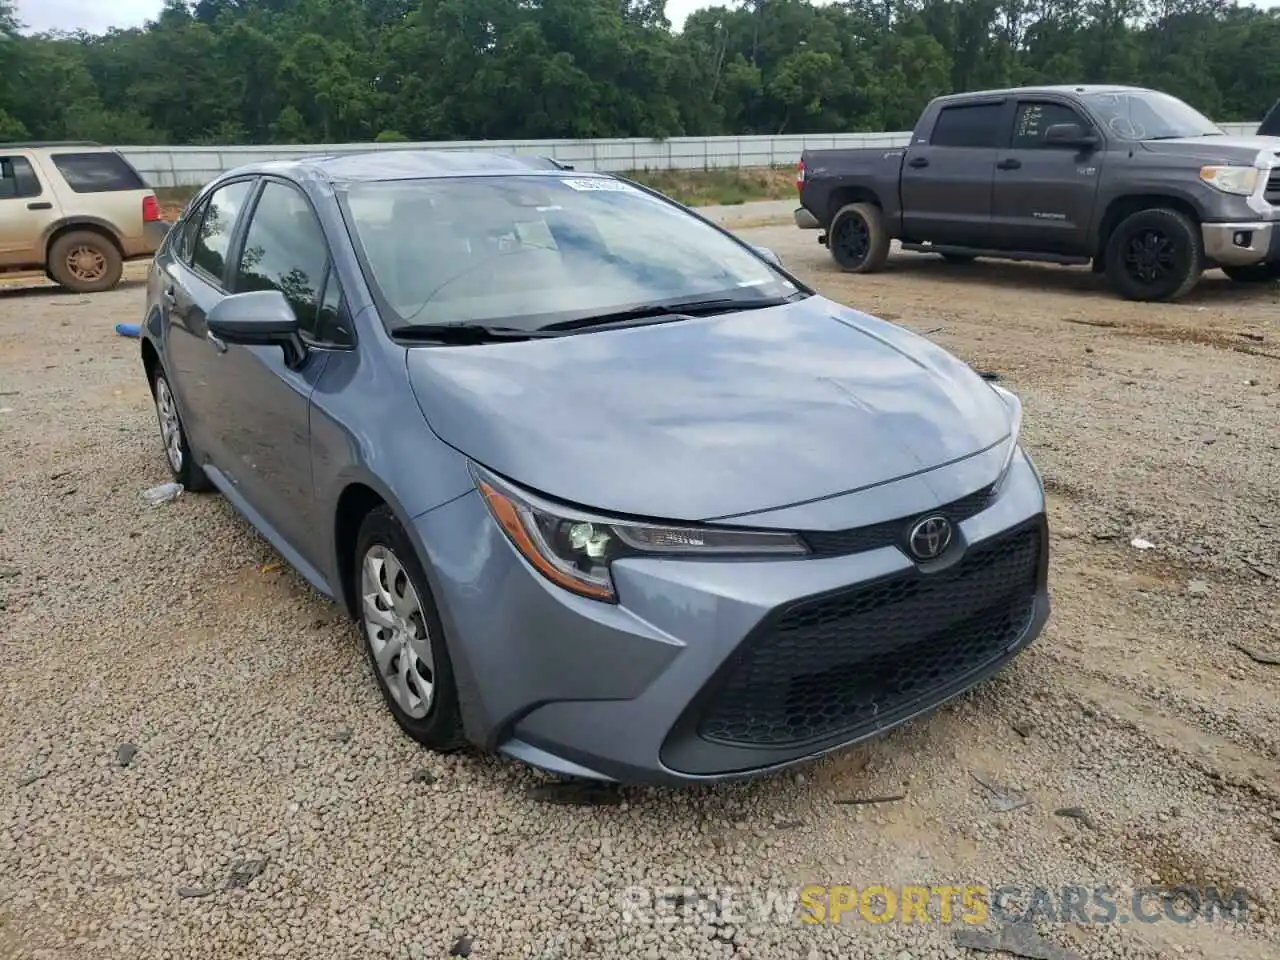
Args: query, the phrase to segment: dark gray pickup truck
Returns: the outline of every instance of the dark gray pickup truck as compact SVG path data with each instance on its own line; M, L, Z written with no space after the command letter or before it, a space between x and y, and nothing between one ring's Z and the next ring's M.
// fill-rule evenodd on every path
M1205 269L1219 266L1235 281L1256 282L1280 279L1280 137L1232 137L1180 99L1148 89L1112 86L1056 86L970 93L936 98L925 108L906 147L811 150L803 153L798 179L802 206L795 212L798 226L819 230L837 265L850 272L871 272L885 265L891 239L899 239L904 249L934 252L959 263L985 256L1094 266L1122 297L1167 302L1188 293Z

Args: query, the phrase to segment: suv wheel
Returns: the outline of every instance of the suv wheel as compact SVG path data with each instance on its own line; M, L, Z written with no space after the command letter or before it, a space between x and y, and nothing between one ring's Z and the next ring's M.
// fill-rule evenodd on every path
M1155 208L1136 212L1125 219L1116 227L1108 241L1105 258L1106 275L1113 288L1126 299L1141 301L1171 301L1182 297L1195 286L1203 269L1203 244L1199 228L1188 216L1174 209Z
M114 243L102 234L92 231L76 231L60 236L51 246L49 252L48 272L59 285L78 293L92 293L113 289L120 281L123 269L122 256Z
M203 492L212 490L213 486L193 453L183 426L172 390L163 371L157 370L152 387L161 437L169 467L175 481L191 492Z
M1265 283L1280 280L1280 263L1260 263L1247 265L1227 266L1220 267L1224 274L1233 281L1243 283Z
M834 260L843 271L854 273L866 273L878 271L884 266L889 254L890 238L884 225L882 213L878 207L870 203L860 202L847 205L840 209L832 219L828 232L828 247Z
M443 626L414 547L392 512L384 506L369 512L361 527L356 546L354 587L357 592L359 626L370 663L383 697L399 726L416 741L437 752L450 752L465 746L458 695L443 630Z

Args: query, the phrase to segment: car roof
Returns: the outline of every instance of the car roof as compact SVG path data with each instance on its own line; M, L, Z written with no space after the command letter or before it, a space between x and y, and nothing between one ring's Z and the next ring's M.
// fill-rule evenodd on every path
M565 175L573 170L546 156L520 156L491 152L420 149L393 149L379 151L309 156L260 162L237 167L225 175L273 174L296 180L319 180L334 183L346 183L451 177L522 175ZM599 176L599 174L573 172L573 176Z
M1020 96L1044 94L1062 94L1083 95L1113 93L1150 93L1155 92L1148 88L1122 85L1102 84L1064 84L995 89L960 93L941 96L937 100L946 102L989 97L1016 95Z

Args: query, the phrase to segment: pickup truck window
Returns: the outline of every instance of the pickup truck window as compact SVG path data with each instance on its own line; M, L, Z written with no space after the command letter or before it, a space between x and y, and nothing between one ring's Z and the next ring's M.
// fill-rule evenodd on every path
M941 109L929 141L931 146L993 149L997 147L1001 138L1001 121L1005 106L1001 103L976 104L948 106Z
M1012 149L1048 149L1043 141L1045 133L1049 127L1056 124L1075 123L1087 131L1091 125L1084 121L1076 111L1068 106L1053 102L1033 102L1020 102L1016 116L1012 144Z

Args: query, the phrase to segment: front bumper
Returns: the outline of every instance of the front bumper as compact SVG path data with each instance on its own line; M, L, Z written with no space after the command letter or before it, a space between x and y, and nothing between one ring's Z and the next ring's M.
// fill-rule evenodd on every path
M605 604L568 594L544 580L514 551L474 493L418 518L415 532L429 558L463 706L464 725L472 742L557 773L617 781L675 784L734 778L778 770L883 733L980 683L1035 639L1049 616L1044 491L1028 459L1018 456L999 495L957 523L956 547L928 569L917 567L896 545L844 539L858 553L777 561L737 562L628 559L613 566L620 604ZM938 503L914 502L911 517L938 508Z
M1280 221L1263 221L1204 223L1201 227L1205 257L1212 263L1225 266L1242 266L1268 262L1280 262Z

